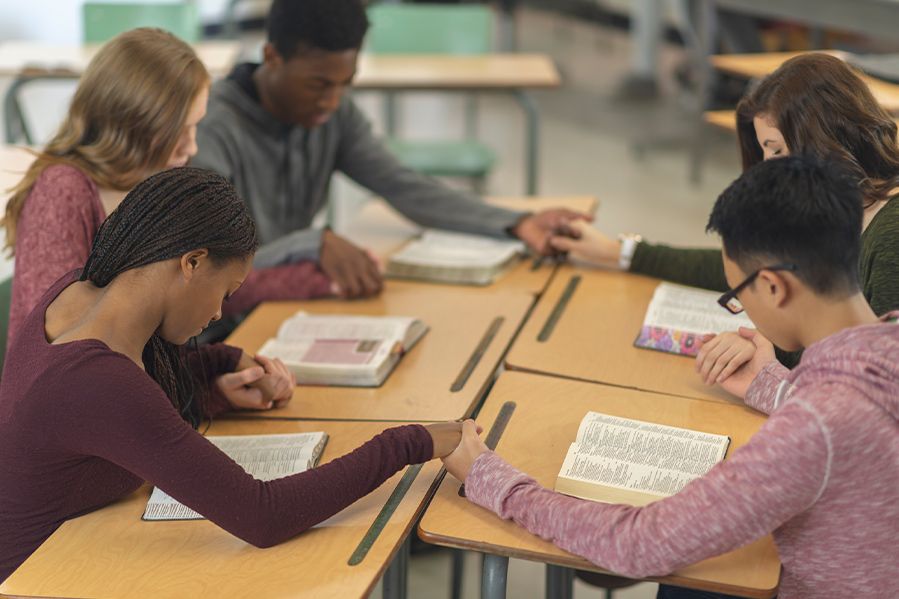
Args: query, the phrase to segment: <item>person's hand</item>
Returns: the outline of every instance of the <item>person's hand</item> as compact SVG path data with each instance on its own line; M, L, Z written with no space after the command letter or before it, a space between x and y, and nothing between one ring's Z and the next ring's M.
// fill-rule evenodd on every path
M324 273L332 280L336 294L344 298L356 298L376 295L382 290L382 277L377 264L371 257L369 253L329 230L323 232L320 253L320 265Z
M574 222L588 222L593 220L590 215L566 209L549 209L522 218L512 229L512 233L521 240L533 251L541 255L548 255L553 253L553 248L550 244L550 238Z
M725 378L719 377L718 385L730 393L741 398L745 398L746 392L754 379L765 366L776 359L773 344L754 329L740 327L738 332L739 336L751 342L754 347L754 352L749 361L745 363Z
M442 458L452 452L457 446L461 438L462 426L461 422L450 421L425 425L425 427L431 436L433 445L434 458Z
M244 353L238 365L238 370L217 377L215 384L233 407L239 409L265 410L284 405L290 400L295 384L295 378L280 360L271 360L262 356L257 357L258 362ZM253 364L248 366L248 362Z
M750 340L743 337L737 332L726 332L717 335L713 334L704 336L701 340L701 347L696 357L695 368L706 385L713 385L727 378L743 365L751 360L756 350L755 346Z
M464 483L477 457L489 450L479 436L481 429L470 419L462 422L462 436L461 441L452 453L442 459L444 465L448 472Z
M567 252L569 258L612 269L620 269L619 262L621 251L621 242L616 239L612 239L599 231L589 223L584 221L572 221L564 229L550 238L550 244L557 252Z

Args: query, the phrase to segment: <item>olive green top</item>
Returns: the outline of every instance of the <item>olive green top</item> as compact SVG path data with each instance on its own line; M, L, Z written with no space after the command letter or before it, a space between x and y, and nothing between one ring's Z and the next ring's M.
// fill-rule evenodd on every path
M890 200L879 211L861 236L860 269L860 281L863 294L875 313L881 315L899 308L899 200ZM629 272L643 274L679 283L722 292L729 289L724 274L720 249L683 249L645 243L639 243L635 249ZM788 366L796 364L798 360L782 360Z

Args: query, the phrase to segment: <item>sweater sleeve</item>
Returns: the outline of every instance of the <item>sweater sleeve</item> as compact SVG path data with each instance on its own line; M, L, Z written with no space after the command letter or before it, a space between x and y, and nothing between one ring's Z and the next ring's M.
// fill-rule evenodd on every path
M70 420L68 443L74 451L103 458L141 477L236 536L258 547L266 547L281 543L329 517L370 492L407 464L418 463L431 459L433 448L429 432L420 425L409 425L387 429L350 453L312 470L271 481L258 481L181 419L159 387L125 358L110 357L93 361L93 366L82 369L85 378L72 381L72 389L90 389L91 402L72 402L60 416Z
M752 381L747 389L744 401L750 407L767 414L771 414L777 407L778 390L789 374L790 370L777 361L772 361L764 367Z
M237 292L233 294L223 306L224 315L240 314L248 311L264 301L303 300L331 296L331 280L323 273L315 262L309 260L267 268L253 269Z
M689 483L680 493L643 507L600 503L572 498L541 487L532 479L489 452L478 457L466 481L467 498L563 548L581 556L603 568L633 578L665 575L685 566L727 552L762 537L814 504L824 489L830 456L824 432L805 404L794 400L778 411L748 443L701 478Z
M353 103L349 102L344 108L346 115L342 122L341 141L336 164L337 168L361 185L384 197L394 208L419 225L498 237L508 237L507 230L526 214L489 205L475 196L451 189L437 180L419 173L402 165L373 134L369 122Z
M98 201L96 189L84 174L71 166L52 166L45 170L36 183L24 204L17 228L15 251L15 263L9 325L9 340L13 339L23 321L51 285L66 273L84 266L93 243L93 239L102 217L94 212Z
M629 272L651 276L673 282L723 292L729 288L725 277L720 249L696 249L676 248L664 245L656 245L643 242L636 245Z

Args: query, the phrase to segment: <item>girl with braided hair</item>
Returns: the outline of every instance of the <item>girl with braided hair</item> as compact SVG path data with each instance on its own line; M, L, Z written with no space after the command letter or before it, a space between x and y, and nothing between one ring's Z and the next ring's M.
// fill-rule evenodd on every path
M388 429L349 454L313 470L269 482L255 480L196 430L199 421L236 408L267 407L290 399L295 382L282 363L259 358L260 364L237 348L218 344L186 349L181 346L221 315L222 303L235 293L250 271L257 241L255 224L241 198L224 178L205 170L187 167L162 171L137 185L100 228L83 270L68 273L51 286L25 320L9 351L0 388L0 581L6 579L62 522L102 507L129 494L148 481L234 535L258 547L275 545L322 521L369 492L406 465L446 455L458 445L462 424L411 425ZM246 387L242 372L264 370L263 389Z
M83 265L100 224L116 208L130 188L147 177L166 168L185 165L197 152L195 139L197 123L205 116L210 76L191 47L163 29L141 28L122 33L101 48L85 70L60 129L37 156L19 183L12 190L3 220L7 248L15 257L15 265L8 339L14 339L21 323L52 283L65 273ZM313 263L308 261L252 272L242 292L229 302L228 313L242 313L264 299L300 299L330 294L330 282Z

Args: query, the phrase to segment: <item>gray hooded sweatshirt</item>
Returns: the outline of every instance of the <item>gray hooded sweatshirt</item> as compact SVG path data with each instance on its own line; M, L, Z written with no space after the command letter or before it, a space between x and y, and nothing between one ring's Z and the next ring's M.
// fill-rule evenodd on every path
M403 166L372 133L370 123L349 97L345 96L334 115L322 126L310 130L281 122L261 107L251 75L259 65L243 64L237 66L228 78L212 85L207 115L199 124L197 134L198 154L191 160L192 165L213 170L228 178L248 204L256 221L261 244L254 266L261 268L307 259L318 260L322 231L309 228L313 218L327 202L329 183L333 172L339 171L386 200L401 213L419 225L498 237L509 236L508 230L525 214L489 206L475 196L451 189L440 182Z

